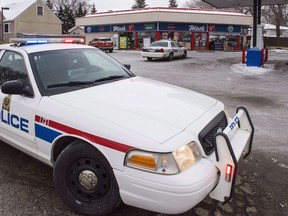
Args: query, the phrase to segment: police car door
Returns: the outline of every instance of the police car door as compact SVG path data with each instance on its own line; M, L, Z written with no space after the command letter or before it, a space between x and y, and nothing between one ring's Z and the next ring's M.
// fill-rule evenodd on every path
M2 93L2 85L8 81L18 80L26 85L30 85L30 80L28 74L27 65L24 61L28 62L28 58L25 59L24 55L15 51L11 50L2 50L0 53L0 85L1 89L0 96L1 109L0 122L0 135L1 139L15 147L27 153L35 156L37 149L35 143L35 132L34 125L35 111L41 97L34 93L30 96L15 94L6 94Z
M181 55L181 50L179 46L173 41L171 43L172 49L173 47L174 56L177 57L181 56L182 54Z

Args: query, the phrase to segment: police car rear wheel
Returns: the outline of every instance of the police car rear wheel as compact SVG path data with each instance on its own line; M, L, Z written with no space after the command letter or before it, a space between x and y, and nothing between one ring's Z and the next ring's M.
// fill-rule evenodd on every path
M187 56L187 51L185 50L182 56L182 57L184 60Z
M170 61L174 60L173 59L173 53L170 53L168 59Z
M103 155L99 151L89 144L78 140L72 143L66 148L63 151L59 156L56 162L54 170L54 182L56 190L65 203L71 208L77 212L88 215L105 215L110 213L120 204L121 200L119 193L119 189L111 167L109 163Z

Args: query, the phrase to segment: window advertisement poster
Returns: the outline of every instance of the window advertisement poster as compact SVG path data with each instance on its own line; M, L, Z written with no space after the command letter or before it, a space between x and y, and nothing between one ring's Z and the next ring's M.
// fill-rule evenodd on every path
M120 39L120 49L127 49L127 37L125 36L121 36Z
M151 43L151 38L143 38L143 43L144 47L149 47Z
M173 39L173 40L178 41L179 39L179 32L174 32Z

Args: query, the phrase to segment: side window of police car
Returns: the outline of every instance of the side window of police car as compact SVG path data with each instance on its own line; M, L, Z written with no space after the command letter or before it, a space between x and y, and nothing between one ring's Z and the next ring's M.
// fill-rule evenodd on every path
M175 48L177 50L179 47L177 43L173 41L171 44L174 50Z
M21 80L24 82L26 82L27 78L27 73L23 57L19 54L12 51L6 51L3 55L0 61L0 88L5 82L15 80Z

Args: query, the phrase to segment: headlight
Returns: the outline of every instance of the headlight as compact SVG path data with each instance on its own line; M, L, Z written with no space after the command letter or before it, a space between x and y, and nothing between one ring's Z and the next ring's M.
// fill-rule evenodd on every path
M192 142L171 153L159 153L149 152L138 150L132 150L128 152L125 158L125 166L138 169L147 171L160 174L165 174L167 175L176 174L192 166L201 156L201 154L195 142Z
M192 142L188 144L173 152L173 155L175 159L180 170L181 171L183 171L188 168L195 164L200 157L201 159L201 153L196 142Z

